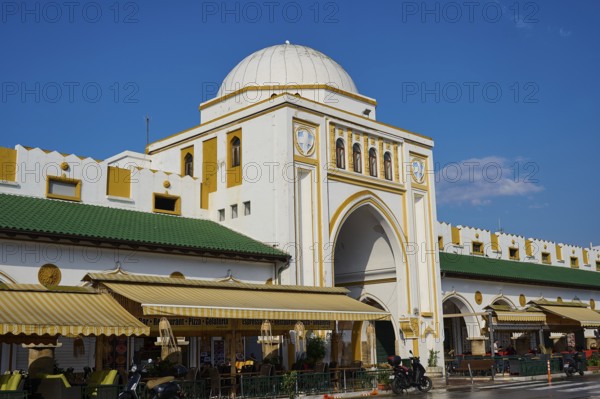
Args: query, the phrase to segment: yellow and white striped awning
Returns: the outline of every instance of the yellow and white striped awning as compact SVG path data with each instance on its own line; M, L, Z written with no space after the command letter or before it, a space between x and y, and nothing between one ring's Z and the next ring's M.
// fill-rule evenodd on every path
M495 311L496 316L498 321L503 322L540 322L542 323L546 321L546 315L542 312L527 312L505 311Z
M0 286L0 335L8 334L43 335L60 335L75 336L81 334L86 336L91 335L149 335L149 329L121 306L109 294L101 294L75 287L70 290L64 287L59 287L55 290L47 289L42 286L26 285L11 285Z
M358 301L349 297L340 289L334 288L329 290L325 288L304 292L297 289L286 290L281 286L265 286L262 290L255 285L241 284L237 286L232 283L230 289L225 285L211 287L209 286L117 283L104 281L104 285L115 293L140 304L145 316L174 316L220 318L287 320L338 320L343 321L380 320L390 320L389 313Z
M600 327L600 314L586 307L566 306L540 306L541 309L546 312L560 317L564 319L569 319L583 327Z

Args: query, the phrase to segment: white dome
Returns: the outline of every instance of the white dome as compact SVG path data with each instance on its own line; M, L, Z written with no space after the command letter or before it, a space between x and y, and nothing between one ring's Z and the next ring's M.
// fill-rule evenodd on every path
M276 45L257 51L243 59L225 78L218 92L217 97L225 95L249 86L266 86L295 84L302 85L328 85L347 92L358 94L357 88L349 75L341 66L328 56L314 49L304 46L290 44Z

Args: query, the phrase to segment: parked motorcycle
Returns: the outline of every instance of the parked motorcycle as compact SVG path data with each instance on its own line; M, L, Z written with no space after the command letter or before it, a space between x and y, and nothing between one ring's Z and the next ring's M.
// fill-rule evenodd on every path
M147 389L151 391L151 399L170 399L183 398L184 396L182 389L175 379L180 378L186 375L187 369L182 365L175 365L172 369L170 375L156 378L148 381L146 384ZM138 370L137 366L133 364L128 383L125 389L118 395L118 399L139 399L137 392L137 388L141 379L143 374L148 371L146 367L142 368L142 370ZM148 365L153 364L150 360Z
M583 363L580 356L579 351L573 355L573 357L569 359L565 359L563 367L563 371L564 371L567 377L570 377L576 373L579 373L582 377L584 374L583 367Z
M410 359L411 367L407 367L402 365L400 356L392 356L388 357L388 362L393 368L393 379L391 383L391 387L394 393L399 394L411 387L415 387L422 392L427 392L433 388L432 380L429 377L425 376L425 369L420 362L420 358L409 351L411 355Z

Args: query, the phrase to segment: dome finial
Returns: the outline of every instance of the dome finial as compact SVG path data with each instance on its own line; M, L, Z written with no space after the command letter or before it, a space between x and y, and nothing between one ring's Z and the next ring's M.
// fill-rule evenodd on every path
M288 45L290 44L290 41L289 40L285 40L285 44Z

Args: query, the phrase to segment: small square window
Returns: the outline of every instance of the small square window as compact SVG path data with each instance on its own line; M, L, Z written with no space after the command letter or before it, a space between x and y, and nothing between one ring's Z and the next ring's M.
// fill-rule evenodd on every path
M600 271L600 261L596 261L596 270L599 271Z
M243 203L244 207L244 215L250 215L251 213L251 205L250 201L247 201Z
M542 263L549 264L551 263L551 260L550 253L544 252L543 251L541 255L542 259Z
M67 200L71 200L80 201L81 195L81 181L76 179L72 179L64 177L54 176L48 176L47 185L47 192L46 194L48 198L53 198Z
M231 205L231 218L234 219L238 217L238 207L236 203L235 205Z
M171 214L178 215L180 214L180 197L176 196L167 195L167 194L154 193L153 199L154 207L154 212Z
M218 217L219 221L224 221L225 219L225 209L219 209L218 212Z
M509 248L509 259L514 260L519 260L519 252L518 248Z
M578 268L579 266L579 261L578 257L570 257L570 264L572 268Z
M473 242L472 245L472 252L475 254L483 254L483 244L480 242Z

